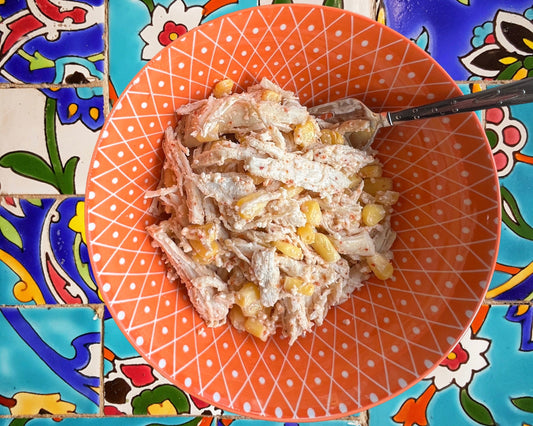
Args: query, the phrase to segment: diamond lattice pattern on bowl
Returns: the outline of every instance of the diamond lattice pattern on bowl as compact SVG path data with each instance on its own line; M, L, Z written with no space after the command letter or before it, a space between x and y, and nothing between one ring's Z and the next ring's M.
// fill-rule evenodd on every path
M394 248L396 269L395 278L385 283L373 282L329 314L324 324L289 348L286 341L275 338L263 343L226 326L208 330L193 310L182 287L168 281L159 253L151 245L144 227L155 221L143 193L157 185L163 159L160 144L163 130L176 121L173 112L178 105L207 97L215 80L230 76L243 89L264 76L299 94L302 103L310 105L355 95L377 110L399 108L459 94L458 88L436 63L413 44L384 26L353 14L333 8L284 5L250 9L225 16L193 30L162 51L134 79L117 102L101 134L90 172L86 203L90 254L95 275L106 303L124 333L147 360L181 388L232 412L270 419L327 419L359 411L395 395L418 380L438 363L464 333L483 298L494 263L499 231L498 191L490 151L477 118L472 114L427 120L383 130L376 143L388 174L393 176L401 196L393 222L399 238Z

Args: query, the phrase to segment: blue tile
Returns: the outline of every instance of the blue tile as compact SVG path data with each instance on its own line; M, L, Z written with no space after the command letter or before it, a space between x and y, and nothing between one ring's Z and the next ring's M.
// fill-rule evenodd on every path
M424 47L447 71L456 80L464 80L475 74L471 70L467 69L459 59L467 55L481 45L493 40L490 36L493 32L495 17L500 10L522 15L531 7L531 2L527 0L502 0L468 1L451 0L447 1L435 0L383 0L387 25L409 38L416 40L424 40ZM516 26L513 31L517 31Z
M480 424L517 424L532 423L533 414L517 407L522 403L524 407L533 400L533 390L531 386L529 373L532 357L532 348L520 348L524 334L531 336L531 322L522 326L507 319L510 307L501 305L491 307L478 332L469 339L463 338L463 348L468 354L467 359L461 359L461 349L454 350L455 361L450 357L441 364L439 378L425 379L407 391L393 399L369 411L369 424L383 426L414 422L421 424L427 420L429 424L454 424L459 425ZM529 309L523 308L526 313Z
M140 356L122 333L114 320L110 318L104 322L105 338L104 363L103 410L106 415L138 415L153 414L154 409L159 410L158 414L172 415L182 414L216 416L223 414L222 410L188 394L177 387L161 375Z
M101 359L101 321L99 316L92 308L0 308L0 352L2 361L0 367L0 394L3 399L0 405L0 415L20 415L81 413L90 414L98 412Z
M0 44L0 82L21 83L55 83L90 82L92 78L101 80L104 67L103 55L104 49L104 13L103 0L85 0L82 5L63 9L51 1L41 9L23 0L0 2L0 15L2 19L0 30L3 34ZM98 69L99 75L84 72L91 69ZM84 76L86 81L80 80Z
M59 424L62 426L112 426L127 422L128 426L156 426L160 425L183 426L206 426L215 425L215 421L207 417L129 417L126 419L118 417L98 417L93 417L62 418ZM58 422L51 418L35 418L28 419L27 423L20 423L21 425L36 426L57 426ZM12 419L0 419L0 426L16 426ZM23 422L27 419L21 419Z
M0 305L31 304L62 304L103 303L99 297L90 266L84 232L84 200L80 197L71 197L64 199L21 199L3 196L0 200L0 276L4 280L0 290Z

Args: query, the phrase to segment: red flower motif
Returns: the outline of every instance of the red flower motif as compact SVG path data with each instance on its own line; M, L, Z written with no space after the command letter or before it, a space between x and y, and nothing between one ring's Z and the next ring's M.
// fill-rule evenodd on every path
M453 371L457 371L460 367L460 366L468 361L469 356L460 343L459 343L447 357L442 361L441 365L444 366Z
M182 24L177 24L172 21L168 21L163 25L163 30L159 33L158 37L158 41L164 46L166 46L179 37L187 32L187 28Z

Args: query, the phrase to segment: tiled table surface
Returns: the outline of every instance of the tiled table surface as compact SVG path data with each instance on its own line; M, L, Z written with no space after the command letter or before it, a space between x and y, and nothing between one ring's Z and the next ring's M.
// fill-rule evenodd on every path
M84 195L87 170L98 133L113 102L144 63L167 42L193 26L240 8L268 4L273 0L180 0L157 2L150 0L0 0L0 245L0 425L92 423L115 424L126 414L129 424L252 424L260 421L241 418L199 401L166 382L142 360L118 329L102 303L91 272L84 232ZM486 300L467 335L435 372L405 393L360 415L330 422L336 425L451 425L502 424L525 425L533 423L533 375L530 368L533 362L533 197L533 142L528 138L533 129L533 104L492 110L480 114L496 159L501 186L503 209L502 237L496 269ZM526 78L533 70L533 3L521 0L316 0L310 2L348 8L386 23L428 51L450 74L465 92L482 89L486 79L508 80Z

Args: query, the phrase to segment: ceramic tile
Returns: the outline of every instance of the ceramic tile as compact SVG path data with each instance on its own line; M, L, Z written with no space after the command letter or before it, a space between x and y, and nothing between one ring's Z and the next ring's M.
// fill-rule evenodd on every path
M155 4L149 0L109 0L109 42L110 92L112 100L118 96L141 68L160 50L181 34L201 24L228 13L249 7L274 3L288 3L284 0L186 0L162 1ZM374 19L380 0L364 0L360 1L346 0L291 0L290 3L311 3L319 5L323 4L348 9Z
M86 83L103 78L104 43L103 39L105 11L102 0L71 1L65 6L46 0L14 0L0 2L0 35L0 82L19 83Z
M9 197L0 197L0 278L2 282L0 289L0 305L43 304L64 304L101 303L93 278L88 258L84 225L84 198L72 197L64 199L21 199Z
M66 309L62 308L13 308L5 307L0 309L0 352L2 361L0 365L0 415L23 415L85 413L90 414L98 412L101 359L101 322L100 315L91 308L83 307Z
M29 426L57 426L58 422L62 426L113 426L125 422L124 418L110 417L102 417L90 416L92 417L60 418L43 418L21 419L20 425ZM127 426L157 426L161 425L182 426L216 426L216 420L209 417L191 417L185 416L167 417L131 417L127 418ZM4 419L0 418L0 426L19 426L13 419Z
M109 415L147 415L166 415L185 414L214 416L223 414L222 410L188 394L172 384L145 361L136 351L124 336L113 319L111 318L105 321L104 328L105 332L104 365L104 414Z
M231 426L303 426L307 423L303 423L291 422L286 423L269 421L246 419L236 419L231 422ZM366 416L357 416L349 419L322 421L309 423L315 426L361 426L366 424ZM229 426L220 422L219 422L217 426Z
M530 196L533 184L527 175L532 172L533 160L533 143L529 138L533 128L530 118L533 113L533 106L529 104L509 107L494 108L486 112L486 132L491 144L500 181L502 201L502 217L503 221L500 247L496 269L487 297L500 301L531 300L533 293L533 266L530 261L533 250L533 202Z
M84 193L90 159L98 136L98 132L104 121L104 107L101 87L79 87L58 89L10 88L0 89L0 112L2 131L0 142L0 192L10 194L67 194Z
M530 424L533 420L531 405L533 393L528 372L532 361L532 347L522 345L524 335L531 337L531 320L527 326L518 324L509 318L517 314L515 307L499 305L491 306L485 305L476 318L470 332L466 334L451 354L424 380L399 396L369 411L369 425L374 426L428 424L432 425L451 424L461 425L488 424ZM531 316L529 304L519 314Z
M524 60L533 53L531 47L526 46L522 36L516 38L520 46L505 40L498 40L498 34L506 33L498 30L499 23L510 22L511 33L516 34L520 27L524 35L529 33L531 14L531 0L490 0L482 1L456 0L384 0L385 18L387 25L409 38L416 41L419 46L428 51L447 71L455 80L465 80L474 76L478 77L502 78L505 65L498 60L507 56L508 53L518 52L519 60ZM467 67L468 56L478 49L483 49L484 55L479 55L477 59ZM503 46L511 50L506 52ZM484 68L486 72L480 73Z

